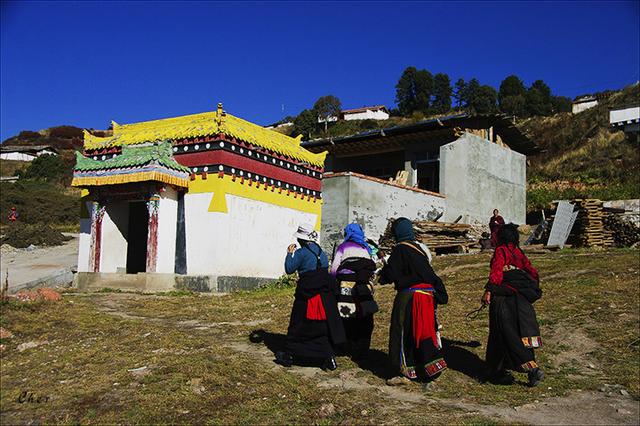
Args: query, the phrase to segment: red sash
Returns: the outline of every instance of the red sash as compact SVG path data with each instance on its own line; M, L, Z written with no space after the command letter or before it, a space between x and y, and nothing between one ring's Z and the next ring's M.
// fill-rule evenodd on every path
M421 341L426 339L431 338L435 347L438 347L435 325L435 316L433 292L433 287L428 284L418 284L409 288L413 292L412 309L412 322L413 334L416 344L416 348L419 347Z
M311 298L307 300L307 305L306 318L310 320L325 320L327 319L325 310L322 301L320 294L318 294Z

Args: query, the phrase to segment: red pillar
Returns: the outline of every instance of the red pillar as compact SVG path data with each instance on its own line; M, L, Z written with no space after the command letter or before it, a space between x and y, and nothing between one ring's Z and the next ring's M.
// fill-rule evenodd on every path
M146 272L156 272L157 254L157 245L158 223L158 210L160 197L157 195L153 195L147 202L147 206L149 214L147 248Z
M93 202L91 215L92 221L91 228L90 269L94 272L100 272L101 245L102 233L102 222L105 211L105 206L100 204L97 200Z

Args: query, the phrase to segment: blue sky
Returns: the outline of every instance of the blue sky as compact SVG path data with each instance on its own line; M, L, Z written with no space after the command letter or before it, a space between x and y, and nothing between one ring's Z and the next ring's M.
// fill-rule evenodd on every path
M588 92L621 87L639 80L640 2L518 2L236 2L232 3L194 2L2 2L1 27L1 140L27 129L36 130L64 123L89 128L107 128L111 119L123 123L212 110L220 100L228 112L263 125L311 106L318 97L329 94L337 95L345 108L374 104L394 106L395 84L404 68L411 65L449 74L452 79L474 77L497 88L505 75L516 74L529 84L537 78L549 83L554 93L571 97Z

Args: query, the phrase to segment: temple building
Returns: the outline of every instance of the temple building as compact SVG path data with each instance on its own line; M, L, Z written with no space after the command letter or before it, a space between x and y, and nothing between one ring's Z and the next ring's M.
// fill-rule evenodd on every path
M286 248L293 240L292 236L300 222L312 223L320 230L322 202L321 184L326 153L313 153L301 147L299 140L262 127L228 114L219 105L216 111L124 125L113 123L113 136L99 138L85 131L83 152L77 154L73 185L83 189L83 209L76 285L80 288L116 287L153 291L187 288L202 291L223 291L251 287L283 274L283 260Z

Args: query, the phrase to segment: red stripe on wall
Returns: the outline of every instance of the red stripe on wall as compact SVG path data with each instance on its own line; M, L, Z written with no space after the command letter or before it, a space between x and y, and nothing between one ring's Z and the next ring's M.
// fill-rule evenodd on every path
M273 165L256 160L231 152L220 150L211 151L193 152L181 154L176 153L175 158L178 163L188 167L199 167L204 165L217 164L222 164L263 176L317 191L321 191L321 180Z

